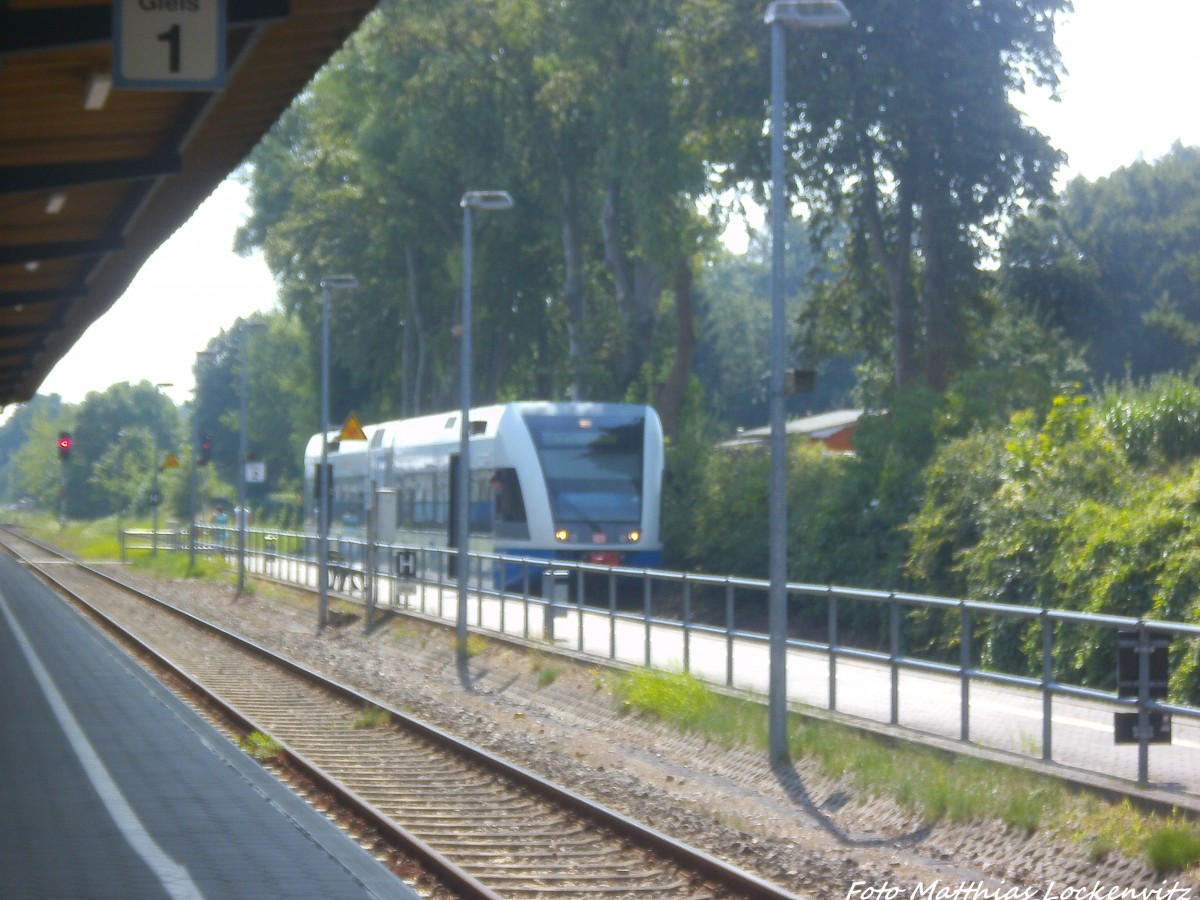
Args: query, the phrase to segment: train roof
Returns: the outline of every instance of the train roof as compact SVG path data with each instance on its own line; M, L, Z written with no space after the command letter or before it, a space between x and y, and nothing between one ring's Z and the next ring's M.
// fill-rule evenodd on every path
M635 411L644 412L657 423L657 415L651 407L628 403L518 401L507 403L473 408L470 413L473 436L494 437L506 415L529 415L599 416L621 414ZM355 442L358 448L385 446L418 446L454 443L459 440L459 409L449 411L407 419L390 421L362 427L368 442ZM305 455L315 456L320 450L320 433L310 438ZM335 442L338 434L337 430L329 432L329 439ZM351 451L352 447L342 447L341 452Z

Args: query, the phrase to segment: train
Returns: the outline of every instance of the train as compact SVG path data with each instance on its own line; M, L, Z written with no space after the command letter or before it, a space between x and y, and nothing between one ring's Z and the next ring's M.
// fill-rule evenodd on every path
M471 409L469 416L470 464L468 513L470 549L474 552L642 568L660 567L662 560L660 517L664 446L661 421L652 407L637 404L520 401ZM460 411L455 411L363 426L364 440L338 440L339 432L327 434L331 490L330 513L331 533L363 535L373 511L376 541L416 547L450 547L455 486L452 471L459 457ZM306 496L317 496L323 435L312 435L305 450Z

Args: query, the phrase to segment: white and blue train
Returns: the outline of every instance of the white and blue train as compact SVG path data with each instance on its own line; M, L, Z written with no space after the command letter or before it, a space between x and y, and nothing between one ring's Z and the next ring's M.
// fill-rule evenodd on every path
M473 409L470 414L469 532L472 551L637 567L656 567L662 560L660 529L663 435L660 421L653 408L634 404L519 402ZM459 411L364 426L365 440L338 442L336 433L329 436L328 460L332 471L331 531L358 534L367 521L369 497L377 516L377 540L414 546L447 547L454 509L452 467L457 464L460 436ZM321 434L311 437L305 453L306 496L314 497L321 450Z

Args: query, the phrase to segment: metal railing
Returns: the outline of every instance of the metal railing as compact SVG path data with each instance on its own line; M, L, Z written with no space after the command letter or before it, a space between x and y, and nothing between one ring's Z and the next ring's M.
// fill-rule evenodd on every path
M901 680L914 672L952 680L958 691L958 741L975 741L971 695L988 684L1019 689L1040 697L1040 736L1036 753L1045 762L1054 759L1053 705L1058 697L1088 701L1137 716L1131 733L1138 746L1137 781L1149 781L1149 749L1173 717L1200 722L1200 708L1166 701L1151 677L1150 659L1155 646L1187 642L1191 652L1200 640L1200 627L1186 624L903 593L789 583L789 651L824 658L827 710L840 710L839 677L846 666L871 665L887 674L887 723L914 727L901 721ZM668 658L685 672L733 687L757 686L742 659L748 648L767 648L766 605L769 581L633 568L614 568L543 558L471 554L467 613L472 626L535 640L551 640L580 654L662 668ZM454 617L456 605L455 551L434 547L367 543L358 538L330 537L330 581L332 590L365 603L368 628L375 610L409 610L444 619ZM1116 646L1118 634L1130 642L1137 661L1135 680L1122 691L1069 682L1056 675L1056 657L1070 629L1085 629ZM259 573L312 589L317 585L317 536L306 533L249 529L246 547ZM1008 629L1010 639L1024 642L1025 671L1005 671L984 665L974 633L992 619L991 636ZM231 527L202 525L197 527L197 551L231 557L238 551ZM720 673L694 665L698 645L708 660L717 652L723 657ZM187 548L187 540L160 533L159 547ZM920 640L924 652L912 648Z

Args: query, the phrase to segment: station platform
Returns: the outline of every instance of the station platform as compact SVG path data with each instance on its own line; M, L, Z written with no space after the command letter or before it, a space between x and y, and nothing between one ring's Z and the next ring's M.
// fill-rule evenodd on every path
M323 898L417 898L417 894L332 823L278 781L139 666L130 656L7 554L0 554L0 811L0 898Z

